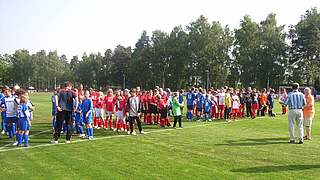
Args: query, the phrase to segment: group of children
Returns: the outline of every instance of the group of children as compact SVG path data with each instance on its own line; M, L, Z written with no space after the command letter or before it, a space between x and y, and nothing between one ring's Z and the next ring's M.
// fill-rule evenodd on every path
M72 114L74 130L81 137L91 139L93 138L93 129L107 129L115 131L131 133L128 118L128 100L131 96L131 92L127 89L123 90L116 90L115 92L110 88L105 95L102 91L96 91L92 89L85 91L81 84L80 87L71 89L78 95L74 100L74 108L75 110ZM136 90L137 97L139 98L139 120L143 120L146 125L157 124L164 128L167 127L171 127L170 118L170 112L172 112L175 121L173 125L174 129L179 122L179 127L182 127L181 118L183 107L183 96L177 92L173 93L168 88L165 92L162 88L157 87L153 90L146 91L142 90L138 87ZM52 126L54 130L57 113L57 110L59 89L57 89L52 96L51 100L52 104ZM83 128L85 126L87 130L85 135ZM67 125L65 122L63 130L64 132Z
M228 122L235 121L239 117L244 117L246 111L246 116L254 119L259 115L264 116L267 111L269 116L276 116L273 112L275 93L274 89L268 89L270 90L263 89L260 91L254 88L249 87L246 89L236 89L228 87L224 87L220 89L214 89L212 88L207 91L201 88L192 88L186 93L187 115L187 120L191 121L195 115L197 121L200 121L201 117L203 117L204 121L212 121L212 119L224 119ZM281 93L279 101L283 102L286 97L286 93L284 88ZM286 112L286 108L287 107L283 106L282 110L284 115Z
M13 139L13 145L29 147L29 133L31 126L32 117L32 113L34 109L33 103L29 100L28 93L20 88L19 86L15 86L11 89L5 85L2 89L0 96L0 108L2 121L1 126L1 135L7 134L10 139Z

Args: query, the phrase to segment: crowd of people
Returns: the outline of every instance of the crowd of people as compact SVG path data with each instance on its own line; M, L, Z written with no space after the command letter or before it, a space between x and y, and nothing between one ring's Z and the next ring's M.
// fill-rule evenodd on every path
M274 89L263 89L259 90L249 87L245 89L236 89L229 87L223 87L219 89L212 88L207 90L193 87L186 91L182 90L173 93L169 88L164 90L158 86L150 90L142 90L138 87L133 89L115 90L109 89L105 95L102 91L91 89L85 91L82 85L74 89L68 81L55 90L51 98L52 106L52 118L53 138L52 143L58 143L61 133L66 133L66 143L70 143L72 137L75 133L82 138L86 138L91 141L94 136L94 129L106 129L119 132L125 132L131 135L136 135L135 126L138 127L139 133L144 134L142 127L142 122L146 125L158 125L162 128L182 128L182 114L186 104L186 117L187 121L206 122L222 119L229 123L245 117L254 119L258 116L267 116L273 117L277 115L273 111L276 97L282 109L282 114L287 114L287 106L289 106L289 126L290 142L294 141L294 123L297 123L299 130L299 143L303 141L301 129L301 125L305 125L306 133L305 139L311 140L311 126L314 115L314 99L309 88L306 88L303 97L299 94L301 101L298 107L294 107L297 100L291 96L297 89L287 95L286 89L281 89L277 96ZM1 102L2 122L2 134L7 133L9 137L14 139L13 145L23 146L28 146L28 136L31 125L32 115L34 107L28 97L28 93L15 86L12 89L5 87L0 95ZM297 116L290 113L294 109L305 111ZM171 123L170 117L173 117L173 126Z

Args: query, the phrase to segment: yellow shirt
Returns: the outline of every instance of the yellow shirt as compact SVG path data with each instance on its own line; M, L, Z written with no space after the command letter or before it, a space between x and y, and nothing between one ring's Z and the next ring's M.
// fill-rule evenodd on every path
M315 113L314 110L314 97L312 95L308 95L304 98L306 98L306 105L303 111L304 118L313 118Z
M226 92L225 99L225 106L227 107L231 107L231 98L230 94L227 94Z

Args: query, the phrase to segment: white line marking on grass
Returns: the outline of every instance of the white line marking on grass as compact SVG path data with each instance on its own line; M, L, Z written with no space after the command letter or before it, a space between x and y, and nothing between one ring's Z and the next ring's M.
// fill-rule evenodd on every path
M49 131L52 131L52 129L47 129L49 130L42 131L38 133L34 134L31 134L29 137L29 138L35 136L45 133ZM0 150L1 150L13 144L12 143L12 142L9 143L1 147L0 146Z
M33 149L35 148L52 146L57 145L69 145L64 143L54 144L48 143L50 144L43 144L34 146L24 147L20 147L9 149L5 149L1 148L0 151L1 152L5 152L19 150ZM181 130L186 129L201 127L210 126L208 125L225 124L230 124L230 122L220 121L222 122L212 122L204 124L198 124L194 126L188 126L181 129ZM95 138L92 140L91 141L101 140L106 139L118 138L125 137L132 137L132 135L114 135L112 136L107 136ZM159 133L169 131L173 131L178 129L169 128L171 129L162 129L153 131L145 132L145 134L155 133ZM79 140L71 141L71 144L73 144L81 142L89 142L89 140L87 139L83 139ZM51 130L51 129L34 134L33 136L35 136ZM235 122L245 121L249 119L241 119L236 121ZM8 144L11 145L11 144L12 143ZM2 146L5 147L7 146Z

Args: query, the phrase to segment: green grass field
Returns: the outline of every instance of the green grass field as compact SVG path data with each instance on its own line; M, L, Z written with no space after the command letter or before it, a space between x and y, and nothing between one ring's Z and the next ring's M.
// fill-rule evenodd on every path
M317 110L313 126L313 141L307 141L303 144L288 144L287 115L279 115L274 118L243 119L232 123L225 123L221 121L206 123L184 122L184 129L160 129L155 126L145 126L144 129L148 134L133 136L102 130L95 130L95 141L84 140L74 137L73 143L53 145L49 143L51 139L51 113L50 94L39 93L30 95L36 107L35 117L32 128L29 148L23 148L11 147L9 139L4 135L0 141L1 179L128 179L319 179L320 175L319 136L320 138L319 113L320 104L315 105ZM280 107L277 106L276 113L280 114ZM60 142L64 142L63 134Z

